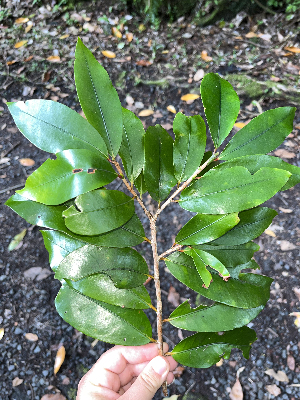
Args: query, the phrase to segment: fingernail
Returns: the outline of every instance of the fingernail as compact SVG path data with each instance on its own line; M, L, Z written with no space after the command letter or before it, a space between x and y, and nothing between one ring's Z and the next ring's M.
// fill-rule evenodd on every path
M168 370L168 366L166 361L161 357L158 357L154 358L151 364L153 370L161 376L163 376Z

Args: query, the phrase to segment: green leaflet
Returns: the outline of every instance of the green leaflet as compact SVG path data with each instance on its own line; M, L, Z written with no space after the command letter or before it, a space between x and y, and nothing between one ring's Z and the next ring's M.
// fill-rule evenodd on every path
M229 358L232 348L238 348L243 352L243 356L248 359L251 345L257 338L256 337L255 331L247 327L242 327L226 332L221 335L213 332L195 334L183 340L175 346L171 353L174 359L184 365L196 368L207 368L217 363L222 357L226 359Z
M231 168L237 166L241 166L245 167L253 174L263 167L282 169L288 171L292 174L286 184L280 189L281 191L286 190L294 186L300 182L300 168L294 165L292 165L280 159L281 158L265 155L253 155L249 156L239 157L227 162L220 164L217 169L222 169Z
M124 168L128 178L132 183L138 177L142 170L144 165L145 160L144 147L144 137L145 133L143 125L140 119L136 117L134 113L122 107L123 125L123 137L121 147L119 153L122 159Z
M256 117L235 134L219 157L220 159L227 160L231 160L237 157L258 154L265 154L277 148L289 134L293 128L293 121L296 108L294 107L280 107L275 109L266 111Z
M212 281L212 277L211 273L207 270L206 265L201 257L199 253L199 250L190 248L192 249L186 249L186 253L191 256L193 260L200 277L203 282L203 287L208 289Z
M107 184L113 181L118 176L115 172L108 161L100 157L97 153L82 149L75 149L73 150L66 150L56 154L56 160L48 159L35 171L27 179L24 189L17 191L17 193L26 198L48 205L56 205L61 204L79 195Z
M146 132L145 139L145 155L144 178L147 189L152 198L157 201L161 201L166 198L177 181L174 176L173 157L173 140L166 130L159 125L154 126L156 127L149 127Z
M125 248L121 249L115 248L98 247L88 244L67 255L58 266L55 272L55 278L60 280L63 279L69 279L76 281L88 276L98 273L102 273L108 275L113 281L116 287L121 288L133 288L142 285L146 280L148 273L148 266L144 259L136 250L129 248Z
M122 110L120 101L117 93L112 84L106 71L94 57L90 50L87 49L79 38L78 39L75 53L76 61L75 59L74 69L76 89L82 109L89 123L98 131L105 142L110 155L114 158L117 154L121 144L123 127L122 122Z
M191 245L200 244L204 243L209 242L223 235L229 230L238 224L239 220L238 213L233 213L235 214L219 215L198 214L189 220L178 233L175 239L175 242L184 245Z
M118 289L107 275L101 274L95 274L74 282L68 280L68 285L84 295L96 300L102 301L106 303L122 307L136 309L146 309L150 308L151 302L150 296L144 286L145 285L130 289Z
M229 246L232 242L236 245L242 244L250 241L260 236L271 223L273 219L277 214L275 210L265 207L257 207L252 209L240 212L239 215L240 222L232 229L222 236L215 240L210 244L215 245L225 245Z
M186 180L196 171L200 164L203 157L206 143L206 127L202 118L198 115L187 117L181 113L177 113L173 123L173 129L175 136L175 140L173 150L174 170L174 174L179 183Z
M206 116L210 131L215 147L218 148L231 131L238 115L240 107L240 102L236 93L230 83L223 79L218 74L210 73L205 75L202 80L200 88L201 96Z
M140 195L141 196L148 191L147 190L145 183L143 172L142 171L136 179L135 178L134 184L138 191L139 191Z
M75 198L76 209L74 205L67 209L63 214L67 228L73 232L82 235L96 235L116 229L125 223L131 218L135 211L134 202L132 198L117 190L111 190L102 189L90 192L89 192Z
M86 120L75 111L68 107L55 101L35 99L24 102L8 103L9 110L11 113L17 126L24 136L31 141L34 145L47 152L56 153L70 149L85 149L96 152L100 152L104 158L107 154L107 149L104 141L94 127Z
M204 176L182 192L179 203L182 208L192 211L207 214L224 214L237 212L251 208L261 204L276 194L281 189L291 176L290 172L279 169L269 168L262 168L253 175L244 167L237 166L232 168L221 170L215 169L211 170Z
M152 333L151 324L143 311L123 308L99 301L95 300L83 295L64 282L55 300L56 309L61 317L67 322L78 330L89 336L109 343L125 345L133 345L135 346L149 343Z
M239 274L236 278L232 268L227 267L232 277L226 282L217 274L212 270L210 270L213 280L208 288L203 288L203 282L199 275L192 258L185 253L175 253L168 256L165 262L169 270L178 280L198 293L209 299L234 307L245 308L254 308L261 305L265 305L269 298L270 292L271 279L262 275L250 274ZM238 264L239 270L246 268L251 268L256 267L254 261ZM250 279L254 276L256 281Z
M232 307L222 304L217 303L211 306L200 306L192 310L187 300L179 306L170 316L168 320L172 325L178 328L192 331L203 332L211 332L226 331L241 327L248 324L251 320L255 318L264 307L264 306L249 309Z

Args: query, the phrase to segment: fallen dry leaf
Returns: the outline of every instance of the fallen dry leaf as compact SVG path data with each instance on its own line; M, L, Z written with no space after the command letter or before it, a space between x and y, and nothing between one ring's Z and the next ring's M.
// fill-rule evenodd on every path
M65 396L64 397L61 393L58 393L54 394L47 394L42 397L41 400L67 400Z
M24 335L27 340L30 341L34 342L38 340L38 336L35 334L31 333L27 333Z
M195 74L193 78L195 82L198 82L199 81L204 77L205 73L203 69L199 69Z
M177 367L173 372L174 376L177 378L181 376L185 370L185 367L181 366L177 366Z
M25 23L29 21L29 18L25 17L26 18L19 18L15 20L15 24L21 24Z
M24 59L24 62L28 62L32 60L33 59L33 55L30 56Z
M61 345L58 350L56 354L54 365L54 375L56 375L64 361L66 352L65 349L66 348L62 345Z
M296 155L295 153L287 151L288 150L283 149L279 149L275 151L274 150L274 154L279 157L289 159L293 159Z
M266 234L273 237L276 237L276 235L271 229L267 229L263 232Z
M259 35L252 31L248 32L245 36L247 38L252 38L260 36Z
M30 268L24 272L24 277L28 279L35 279L38 281L40 281L48 277L51 273L51 272L49 269L40 267L33 267L31 268Z
M280 243L280 247L281 251L288 251L293 250L297 248L297 246L296 246L292 243L288 241L284 240L283 239Z
M283 212L284 213L291 213L294 211L291 209L287 209L280 207L279 206L279 210Z
M131 32L127 32L129 33L126 33L126 38L129 43L133 40L133 34Z
M121 37L122 39L122 34L116 27L112 27L112 34L116 37L120 39Z
M154 111L150 109L145 109L141 111L140 111L138 115L140 116L147 117L145 116L149 116L155 113L154 112Z
M174 106L173 105L169 105L167 108L167 110L175 114L176 114L176 110Z
M169 302L173 305L175 306L173 307L178 307L180 303L180 295L172 285L171 285L169 289L168 298L167 298Z
M115 58L116 56L116 54L114 52L110 51L106 50L108 51L103 50L105 51L102 51L102 53L105 57L110 58Z
M234 125L235 127L240 129L244 127L246 124L243 122L236 122Z
M23 229L22 231L13 238L8 247L8 251L11 251L16 249L20 247L23 239L25 237L27 230L28 229Z
M215 364L217 367L221 367L223 365L224 361L223 357L222 359L221 357L220 361Z
M128 95L127 94L125 101L126 99L126 103L129 105L133 105L134 104L134 100L132 96Z
M208 62L212 61L212 57L208 56L207 51L202 51L201 54L202 61L203 60L205 61Z
M15 387L16 387L23 383L24 380L19 378L20 377L15 377L12 382L12 386Z
M191 100L193 101L199 98L200 96L201 95L190 93L187 94L182 96L181 99L183 101L191 101Z
M14 48L18 49L19 48L20 48L26 44L27 42L27 40L23 40L18 42L14 45Z
M20 164L23 166L33 166L35 163L35 161L29 158L21 158L23 159L19 159Z
M296 53L300 53L300 48L296 47L285 47L284 49L291 52Z
M152 65L152 62L148 60L142 59L138 61L137 60L136 65L137 65L146 67Z
M68 34L66 34L61 36L58 38L61 40L68 38L70 35Z
M4 335L4 331L5 332L3 327L1 328L0 329L0 341L3 337Z
M165 130L169 130L173 128L172 124L168 123L164 124L161 124L161 125Z
M293 356L289 354L287 358L287 365L290 370L294 371L295 369L295 360Z
M231 400L243 400L243 392L242 387L238 378L237 378L235 383L232 388L229 396Z
M299 302L300 300L300 288L294 287L293 290L295 294L298 298Z
M280 369L277 373L273 370L275 369L269 369L265 371L265 375L266 374L272 377L278 381L283 382L289 382L289 380L287 376L284 371L280 371Z
M27 24L26 28L25 29L25 33L27 33L32 29L33 25L33 24L30 20Z
M49 56L48 58L47 56L47 61L54 63L56 63L60 62L60 57L58 56Z
M295 325L299 328L300 328L300 312L293 312L288 315L293 316L297 317L296 318L294 322Z
M14 63L18 62L18 60L14 60L6 62L6 65L9 65L7 66L11 65L16 64Z
M281 394L281 389L279 387L274 384L272 385L266 385L265 387L266 389L270 394L275 396L276 397Z

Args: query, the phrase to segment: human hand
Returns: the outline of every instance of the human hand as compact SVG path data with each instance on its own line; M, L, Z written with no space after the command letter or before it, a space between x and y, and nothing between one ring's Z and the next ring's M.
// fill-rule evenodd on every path
M177 367L177 362L170 356L165 357L159 356L158 344L153 343L140 346L116 346L104 353L98 360L88 373L84 375L79 384L76 400L134 400L138 399L151 400L156 392L166 379L168 384L172 383L174 376L172 372ZM168 345L164 343L164 353L168 351Z

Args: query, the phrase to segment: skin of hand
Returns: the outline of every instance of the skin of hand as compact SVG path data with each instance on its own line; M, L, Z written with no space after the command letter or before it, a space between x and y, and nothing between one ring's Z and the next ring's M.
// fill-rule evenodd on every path
M166 379L168 384L172 383L174 376L172 372L177 366L177 362L170 356L165 357L159 356L159 351L157 343L152 343L140 346L116 346L104 353L98 360L88 373L84 375L79 384L76 400L135 400L140 399L147 400L151 400L156 392ZM164 342L164 353L168 351L168 345Z

